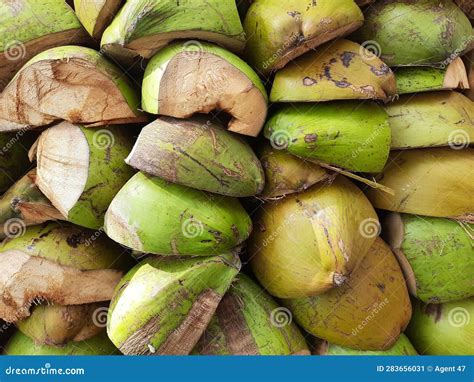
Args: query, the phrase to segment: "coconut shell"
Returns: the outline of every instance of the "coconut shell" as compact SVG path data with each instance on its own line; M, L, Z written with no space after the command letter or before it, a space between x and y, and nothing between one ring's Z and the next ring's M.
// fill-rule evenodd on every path
M297 326L293 323L288 311L281 307L261 288L246 275L240 274L220 303L213 318L191 354L208 355L275 355L310 354L305 340Z
M248 237L252 229L252 221L237 199L209 194L180 185L168 183L160 178L147 175L140 172L135 175L118 193L112 202L106 214L104 227L107 235L115 241L134 250L147 253L177 255L208 255L224 252L244 242Z
M246 53L246 58L259 73L267 75L274 71L283 67L290 61L306 52L335 38L346 35L360 27L363 23L364 17L360 9L353 0L325 0L313 1L308 3L297 0L288 0L283 3L278 0L255 0L247 12L244 22L244 27L247 38Z
M460 150L455 150L451 148L438 148L396 151L391 152L391 158L380 177L376 178L381 184L394 190L393 196L376 189L367 189L367 196L375 207L391 211L438 217L455 217L462 220L469 219L474 210L474 184L468 174L472 174L474 170L474 149L466 147Z
M266 123L264 134L271 142L274 147L285 149L292 154L305 158L309 158L357 172L380 172L384 166L388 157L390 146L390 128L388 120L388 116L381 106L375 104L350 101L332 103L302 104L284 106L278 109Z
M376 56L362 46L349 40L341 39L326 44L294 60L276 73L270 96L271 102L317 102L344 99L379 99L387 102L397 93L395 77L391 69Z
M373 43L381 59L390 66L403 66L436 65L445 67L455 58L471 48L474 43L471 24L465 14L450 0L441 0L437 1L429 0L382 0L374 3L365 13L366 20L364 24L355 34L354 38L362 44L367 43Z
M413 317L407 330L407 334L414 346L420 354L427 355L474 355L474 350L472 345L474 342L474 321L472 318L474 315L474 298L467 299L443 304L431 304L425 305L419 301L413 300Z
M403 275L395 257L388 247L381 239L377 239L361 263L353 272L344 284L321 295L305 298L282 300L283 304L290 309L297 323L303 328L313 335L340 346L361 350L386 350L394 346L400 335L405 329L411 317L411 304Z
M261 192L264 185L264 174L260 162L248 144L237 136L225 130L222 125L201 117L195 117L189 120L180 120L172 118L161 117L142 129L133 149L127 158L126 163L148 174L160 177L168 181L194 188L223 195L239 197L252 196Z
M226 254L224 255L202 258L174 258L152 257L135 266L122 280L118 286L110 307L108 321L108 334L113 343L126 355L182 355L190 353L205 330L222 298L240 269L240 260L236 254Z
M425 303L443 303L463 299L474 295L474 248L472 240L473 224L461 223L449 219L425 217L421 217L414 215L391 213L384 220L384 233L387 240L392 249L398 257L412 294Z
M344 177L338 177L331 185L317 185L302 193L289 195L281 200L267 203L256 218L255 230L249 242L249 252L252 268L259 281L271 295L281 298L291 298L307 296L323 293L334 287L341 285L361 261L375 240L378 233L378 222L377 215L368 201L357 187Z

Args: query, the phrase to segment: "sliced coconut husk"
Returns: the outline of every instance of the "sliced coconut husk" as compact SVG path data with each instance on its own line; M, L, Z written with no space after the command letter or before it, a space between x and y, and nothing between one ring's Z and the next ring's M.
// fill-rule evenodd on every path
M191 44L199 45L198 40L210 41L237 53L243 52L245 44L245 36L236 5L234 1L208 0L197 0L182 2L177 2L173 0L163 0L158 2L153 0L127 1L107 29L104 31L101 42L101 48L120 61L129 62L137 57L150 58L159 50L172 41L178 39L185 39L192 40Z
M315 102L345 99L378 99L389 102L397 93L395 77L391 69L376 56L362 46L348 40L342 39L322 45L315 51L309 52L293 61L276 73L270 96L271 102Z
M74 8L78 18L89 34L95 39L100 40L105 29L110 23L124 2L123 0L97 0L93 1L87 0L74 0Z
M363 23L364 17L360 9L353 0L340 0L336 2L332 0L323 0L306 2L298 0L289 0L283 3L279 0L258 0L253 2L245 17L244 26L247 37L246 58L259 73L268 74L285 66L290 61L306 52L335 38L346 35L360 27Z
M467 96L471 101L474 101L474 51L472 51L467 55L466 54L465 59L468 69L469 90L465 92Z
M402 94L415 93L439 90L466 89L470 88L465 65L459 56L445 68L436 68L427 66L423 67L400 67L396 69L397 93Z
M471 20L474 20L474 5L471 0L455 0L456 3Z
M216 109L223 110L232 116L228 129L234 132L251 136L257 136L263 127L267 113L267 97L265 89L261 81L254 71L243 61L235 55L217 46L203 43L198 46L190 45L183 43L175 43L159 51L150 61L146 69L142 89L142 107L146 112L181 118L187 118L196 113L207 113Z
M64 120L74 123L81 123L88 126L100 126L109 124L132 123L147 120L137 109L139 102L138 94L124 73L114 65L109 62L98 52L92 49L75 46L65 46L51 49L41 53L28 62L16 75L0 96L0 131L6 131L17 130L25 126L34 127L45 126L57 121Z
M377 180L381 184L394 190L393 196L375 189L368 189L366 192L369 199L375 207L391 211L438 217L448 217L466 221L472 221L474 206L474 184L469 176L474 170L474 149L467 147L457 150L450 148L441 148L419 149L399 151L392 151L388 164Z
M396 102L385 105L385 109L389 116L390 126L392 131L391 148L396 149L415 148L441 146L458 146L467 147L474 139L474 103L460 93L451 91L435 92L404 95Z
M48 1L17 0L13 1L0 1L0 12L2 19L0 26L0 34L2 38L0 42L0 93L14 76L17 71L29 60L39 53L53 47L72 44L84 45L92 42L71 8L64 1L58 0Z

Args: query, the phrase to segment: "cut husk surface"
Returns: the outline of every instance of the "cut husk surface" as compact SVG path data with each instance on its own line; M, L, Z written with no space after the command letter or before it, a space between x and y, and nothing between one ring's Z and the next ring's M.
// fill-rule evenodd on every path
M272 71L283 68L289 61L318 46L337 37L347 35L362 25L364 17L360 9L353 0L323 0L307 2L296 0L290 0L283 3L278 0L258 0L253 2L245 17L244 28L247 36L246 55L247 59L259 73L269 75Z
M380 172L383 168L389 155L390 145L390 128L387 114L379 105L368 103L361 104L355 101L340 101L332 103L300 104L286 105L278 109L267 121L264 132L264 136L271 141L273 146L304 158L310 158L356 172Z
M395 77L391 69L376 56L362 46L352 41L342 39L322 45L315 51L309 52L293 61L276 73L270 96L271 102L317 102L344 99L376 99L387 101L394 97L397 92Z
M35 56L22 67L0 95L0 131L19 130L28 126L32 128L47 125L60 120L92 126L101 126L110 124L131 123L146 121L144 115L137 110L140 101L137 91L123 72L113 64L109 62L98 52L92 49L76 46L65 46L50 49Z
M249 243L249 252L252 268L257 278L269 293L280 298L291 298L309 296L323 293L344 283L365 255L377 236L378 220L375 211L359 189L344 177L340 176L331 184L316 185L303 193L289 195L282 199L265 204L255 221L255 229Z
M212 121L203 117L196 117L186 120L162 117L142 129L133 149L126 159L127 164L148 174L158 176L171 182L206 191L228 196L243 197L258 194L262 191L264 184L264 174L260 162L248 144L237 136L225 130L221 124Z
M306 342L299 329L291 320L290 312L281 307L260 287L245 274L239 274L217 308L216 312L204 333L191 354L210 355L279 355L310 354Z
M23 64L37 54L47 49L63 45L76 44L80 45L90 43L89 38L83 29L73 10L62 0L17 0L13 1L1 1L0 6L0 12L2 19L0 26L0 33L2 37L0 43L0 93Z
M224 111L232 117L228 126L229 131L251 136L257 136L264 125L267 112L267 96L266 91L260 79L250 66L237 56L218 46L206 43L192 44L184 42L171 44L158 52L149 62L145 71L142 90L142 109L153 114L159 114L179 118L188 118L197 113L208 113L216 109Z
M419 149L399 151L393 151L386 167L378 180L381 184L394 190L393 196L375 189L367 189L367 195L374 207L390 211L438 217L449 217L461 220L471 220L474 209L474 184L468 174L472 174L474 167L474 149L468 147L457 150L450 148L441 148Z
M406 327L410 319L411 313L411 305L402 272L395 257L386 244L378 238L360 264L352 273L344 284L322 295L297 299L286 299L281 302L291 310L297 323L311 334L335 344L359 350L386 350L392 347Z
M395 102L385 105L385 109L388 113L392 135L391 148L394 149L460 145L467 146L474 140L474 103L462 94L452 91L437 92L405 95Z
M37 163L37 177L36 182L41 191L50 199L52 203L68 221L89 228L98 229L103 226L104 215L111 201L124 184L132 177L135 171L124 162L126 157L132 148L132 136L125 126L108 126L101 129L90 129L64 121L48 129L42 133L35 148Z
M210 194L183 186L169 183L160 178L147 175L139 172L120 190L112 202L106 214L104 227L107 235L117 242L130 248L141 252L158 254L181 255L207 255L219 253L230 249L244 242L248 237L252 229L252 224L250 218L237 199L229 197ZM159 205L157 209L152 208Z
M466 223L463 224L449 219L426 217L421 217L414 215L391 213L384 220L384 235L398 258L405 275L410 292L419 299L427 303L441 303L464 299L474 295L474 247L472 233L474 229L474 225Z
M209 323L219 303L240 269L241 264L236 254L224 254L218 256L198 258L177 258L151 257L134 267L122 280L118 286L110 307L107 330L112 342L126 355L188 355L194 347Z
M74 8L78 18L86 30L95 40L100 40L105 29L113 19L115 15L119 10L124 1L120 0L97 0L93 1L87 0L74 0Z

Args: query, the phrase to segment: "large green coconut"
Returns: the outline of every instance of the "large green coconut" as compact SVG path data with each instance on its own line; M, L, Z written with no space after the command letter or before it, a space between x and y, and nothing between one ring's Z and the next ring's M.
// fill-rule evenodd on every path
M259 281L270 294L282 298L291 298L309 296L325 292L344 283L366 254L378 235L379 225L375 211L359 189L342 175L331 184L317 185L302 193L289 195L280 200L270 202L266 204L256 219L256 226L249 245L249 253L253 270Z
M390 66L403 66L436 65L445 67L455 58L474 45L474 38L471 25L465 14L450 0L379 0L367 9L365 23L354 35L360 43L369 42L376 46L381 59Z
M169 183L160 178L147 175L139 172L120 190L112 202L106 214L104 227L107 235L117 242L132 249L142 252L158 254L187 255L208 255L224 252L244 242L249 236L252 229L252 221L237 199L229 197L210 194L183 186Z
M411 293L419 299L426 303L443 303L463 299L474 295L474 248L472 234L474 230L474 224L460 223L449 219L426 217L405 214L391 213L385 219L384 234L389 244L398 257L406 278Z
M223 126L203 117L195 117L189 120L180 120L172 118L161 117L142 129L133 149L127 158L126 163L148 174L158 176L171 182L214 193L238 197L252 196L261 192L264 185L264 174L260 162L248 144L236 135L226 131Z
M290 312L285 308L278 305L271 297L246 275L240 274L220 303L213 318L191 354L210 355L282 355L309 354L306 342L300 331L292 319Z
M443 304L430 304L426 305L417 300L413 300L413 316L407 330L407 334L414 346L420 354L429 355L474 355L474 349L472 345L474 342L474 298L467 299Z
M309 158L357 172L381 172L388 158L390 147L390 129L388 116L381 106L370 103L360 103L353 101L341 101L332 103L300 104L284 106L278 109L265 124L264 136L271 141L273 147L287 150L292 154L305 158Z
M136 266L125 276L117 287L109 312L108 325L108 333L111 340L125 355L159 355L163 354L182 355L190 353L205 330L215 312L218 305L240 268L240 260L236 254L225 254L220 256L187 258L167 257L151 257Z

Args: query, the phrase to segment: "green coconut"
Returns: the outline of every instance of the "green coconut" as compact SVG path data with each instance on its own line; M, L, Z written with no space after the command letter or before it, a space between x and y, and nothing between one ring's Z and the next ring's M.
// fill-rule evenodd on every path
M66 223L49 222L41 225L32 226L18 231L16 237L7 238L0 244L0 259L3 274L0 280L1 297L0 302L0 317L10 322L29 319L31 306L55 304L55 308L47 306L38 311L34 310L34 321L49 321L46 316L61 318L56 306L62 305L64 316L68 310L67 305L79 305L111 300L114 288L122 276L122 270L127 269L129 261L122 248L108 239L103 232L88 230ZM43 327L27 322L23 323L32 329L40 331L27 333L35 338L46 338ZM68 336L67 332L62 336Z
M21 68L0 96L0 131L7 131L44 126L62 120L92 126L101 126L110 124L133 123L146 120L143 114L137 110L140 104L139 94L123 71L108 61L98 52L92 49L76 46L64 46L47 50L35 56Z
M0 195L4 192L18 180L26 171L30 163L28 159L28 151L29 147L33 142L34 137L24 131L15 134L13 133L0 133Z
M148 58L152 57L156 52L172 41L178 39L191 39L193 44L201 44L197 40L205 40L221 45L227 49L239 53L243 51L245 44L245 36L236 5L234 1L210 0L187 0L177 2L173 0L141 0L126 2L103 34L101 42L101 48L118 59L125 62L137 56Z
M285 149L292 154L305 158L309 158L357 172L381 172L388 158L390 147L390 128L387 114L380 106L370 103L360 103L353 101L342 101L333 103L306 104L286 105L278 109L266 123L264 134L271 142L274 147Z
M386 350L371 351L369 350L357 350L332 344L328 343L324 341L318 345L316 352L319 355L328 355L359 356L413 356L418 354L408 338L402 333L399 338L392 347Z
M310 354L305 340L296 324L292 322L292 318L288 310L278 305L271 297L246 275L240 274L220 303L210 323L191 354L208 355L279 355Z
M396 69L396 75L397 93L401 94L416 93L439 90L465 89L470 88L465 66L461 58L458 57L445 68L438 68L426 66L400 67Z
M208 113L213 110L217 109L227 112L232 117L227 128L231 131L246 135L257 136L264 125L267 112L267 96L264 86L256 73L243 61L237 56L220 47L206 43L193 44L188 42L172 43L158 52L149 62L145 71L142 89L142 109L150 113L165 115L178 118L188 118L197 113Z
M263 167L265 175L265 187L259 197L266 199L276 199L286 195L303 191L317 183L329 180L331 176L323 167L292 155L282 150L274 149L269 143L264 143L261 147L260 151L258 155Z
M110 307L107 328L109 337L122 353L129 355L159 355L163 354L182 355L190 353L205 330L215 312L218 305L240 268L240 260L236 254L224 254L218 256L198 258L152 257L135 266L122 280L118 286Z
M79 342L71 342L61 347L47 345L35 343L33 340L19 331L17 331L11 338L6 345L4 349L4 354L12 356L29 356L33 355L44 356L70 356L85 355L89 356L106 355L114 355L119 354L119 352L107 337L105 331L102 333L90 339Z
M354 37L361 43L370 43L375 46L378 54L383 61L390 66L405 66L434 65L445 67L455 58L474 46L474 37L471 24L465 14L450 0L382 0L374 3L365 14L366 20L363 26L356 32Z
M321 295L311 297L281 300L283 304L290 309L297 323L308 332L333 344L358 350L386 350L392 348L408 324L411 316L411 304L403 275L396 258L385 243L378 237L363 259L360 265L354 269L344 284Z
M209 194L180 185L169 183L160 178L147 175L139 172L120 190L112 202L106 214L104 227L107 235L115 241L134 250L147 253L181 255L207 255L224 252L244 242L249 236L252 229L252 222L246 212L236 199L228 197Z
M127 164L148 174L158 176L168 181L198 189L224 195L239 197L251 196L261 192L264 185L264 174L260 162L248 144L237 136L225 130L221 125L203 117L195 117L190 120L184 120L162 117L142 129L133 149L126 160Z
M124 162L133 145L132 136L126 128L121 126L110 126L100 129L89 129L79 125L74 125L68 122L62 122L42 132L36 148L37 170L37 177L36 182L39 188L68 221L87 228L98 229L103 226L104 215L111 201L124 184L132 177L135 171Z
M393 194L389 194L377 189L367 189L366 193L369 199L376 208L397 212L437 217L449 217L464 220L472 219L474 208L474 184L470 176L474 170L474 149L466 147L457 151L452 148L438 148L392 151L388 164L381 175L375 178L380 184L393 190Z
M391 69L376 56L362 46L349 40L342 39L334 42L330 42L296 59L276 73L270 96L271 102L317 102L344 99L378 99L387 101L394 97L397 92L395 77Z
M366 254L378 235L379 225L376 213L361 191L347 179L341 176L331 184L317 185L302 193L289 195L280 200L267 203L256 218L256 227L249 243L249 255L253 271L260 282L269 293L280 298L296 298L323 293L344 283Z
M427 355L474 355L474 349L472 345L474 340L474 298L467 299L441 304L430 304L426 305L419 301L413 299L413 316L407 330L407 334L414 346L420 354Z
M14 1L0 1L0 12L2 19L0 26L0 33L2 37L0 43L0 86L0 93L22 66L26 62L38 53L53 47L70 44L83 44L89 42L89 38L72 10L64 0L16 0Z
M404 272L411 293L425 303L443 303L463 299L474 295L474 248L472 234L474 230L474 224L460 223L449 219L426 217L405 214L391 213L385 218L384 233L390 246L397 256Z
M386 105L385 109L389 116L390 125L392 132L392 149L413 148L440 146L462 146L467 147L474 139L474 103L458 92L447 91L430 93L412 94L403 96L396 102Z
M65 218L61 214L41 192L35 183L36 177L36 169L33 169L21 178L0 197L0 239L15 233L11 226L13 222L19 223L23 226L36 225L51 220L64 220Z
M364 17L360 9L353 0L325 0L311 1L289 0L282 3L280 0L255 0L247 12L244 22L244 28L247 38L246 57L255 69L262 74L268 74L275 70L280 69L293 59L318 46L337 37L346 35L363 25Z
M96 0L92 1L88 0L74 0L74 8L77 16L86 30L95 39L100 40L105 29L110 23L120 8L123 2L122 0Z

